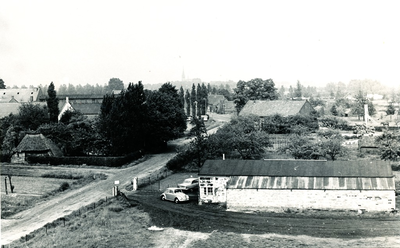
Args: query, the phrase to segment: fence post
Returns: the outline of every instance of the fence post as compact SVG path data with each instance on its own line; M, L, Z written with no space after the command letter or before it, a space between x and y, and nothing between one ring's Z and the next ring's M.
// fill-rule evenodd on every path
M6 196L8 194L7 187L7 177L5 177L5 188Z

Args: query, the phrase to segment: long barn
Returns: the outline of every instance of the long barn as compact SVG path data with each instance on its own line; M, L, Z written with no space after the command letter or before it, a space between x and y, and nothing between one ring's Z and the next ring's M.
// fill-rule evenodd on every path
M395 188L394 177L390 165L383 161L332 161L309 160L207 160L199 173L199 203L225 203L228 210L260 210L305 209L348 210L379 211L390 211L395 209Z

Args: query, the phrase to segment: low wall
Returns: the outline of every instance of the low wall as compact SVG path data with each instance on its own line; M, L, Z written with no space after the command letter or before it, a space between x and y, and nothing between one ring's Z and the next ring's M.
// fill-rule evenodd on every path
M291 209L313 209L336 210L358 210L362 209L368 211L390 211L395 208L395 192L391 190L383 190L379 191L367 190L295 190L241 189L227 189L226 195L227 201L227 210L265 210L269 211Z

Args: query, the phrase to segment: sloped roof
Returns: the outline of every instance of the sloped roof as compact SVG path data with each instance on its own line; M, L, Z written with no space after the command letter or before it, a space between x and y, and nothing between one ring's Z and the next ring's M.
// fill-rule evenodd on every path
M232 176L227 185L227 189L304 189L311 190L315 189L338 190L395 190L394 178L379 178L373 177L374 178L365 177L277 177L255 176Z
M208 95L208 104L211 105L215 105L220 103L221 102L226 101L226 98L222 95Z
M39 88L34 88L32 89L0 89L0 103L5 103L9 102L14 99L18 102L22 103L23 102L31 102L31 101L35 102L39 100L39 96L42 95L41 89Z
M26 134L25 136L17 147L16 150L18 152L43 152L50 151L56 156L62 156L62 152L61 151L51 140L46 138L44 135L40 134Z
M294 115L298 114L303 107L306 103L306 100L294 101L290 100L286 101L282 100L264 101L256 100L257 101L249 100L243 108L240 113L240 115L244 115L253 114L259 116L271 116L277 114L279 114L285 117Z
M382 161L335 161L313 160L207 160L204 164L199 173L202 176L248 176L293 177L371 177L392 178L393 174L389 163Z
M96 115L100 114L101 106L103 104L99 103L71 103L71 105L76 111L80 111L83 115Z
M13 114L15 115L19 113L19 108L23 103L0 103L0 118L2 118L9 115L9 114ZM47 103L45 102L35 102L32 104L38 104L42 106L47 106Z

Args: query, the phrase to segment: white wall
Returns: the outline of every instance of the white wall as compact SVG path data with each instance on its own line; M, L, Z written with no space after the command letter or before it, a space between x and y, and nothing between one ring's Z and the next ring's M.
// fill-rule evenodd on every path
M364 209L367 211L389 211L395 208L395 192L391 190L384 191L350 190L282 190L252 189L227 189L226 195L227 201L227 210L271 210L300 209L308 209L355 210Z

